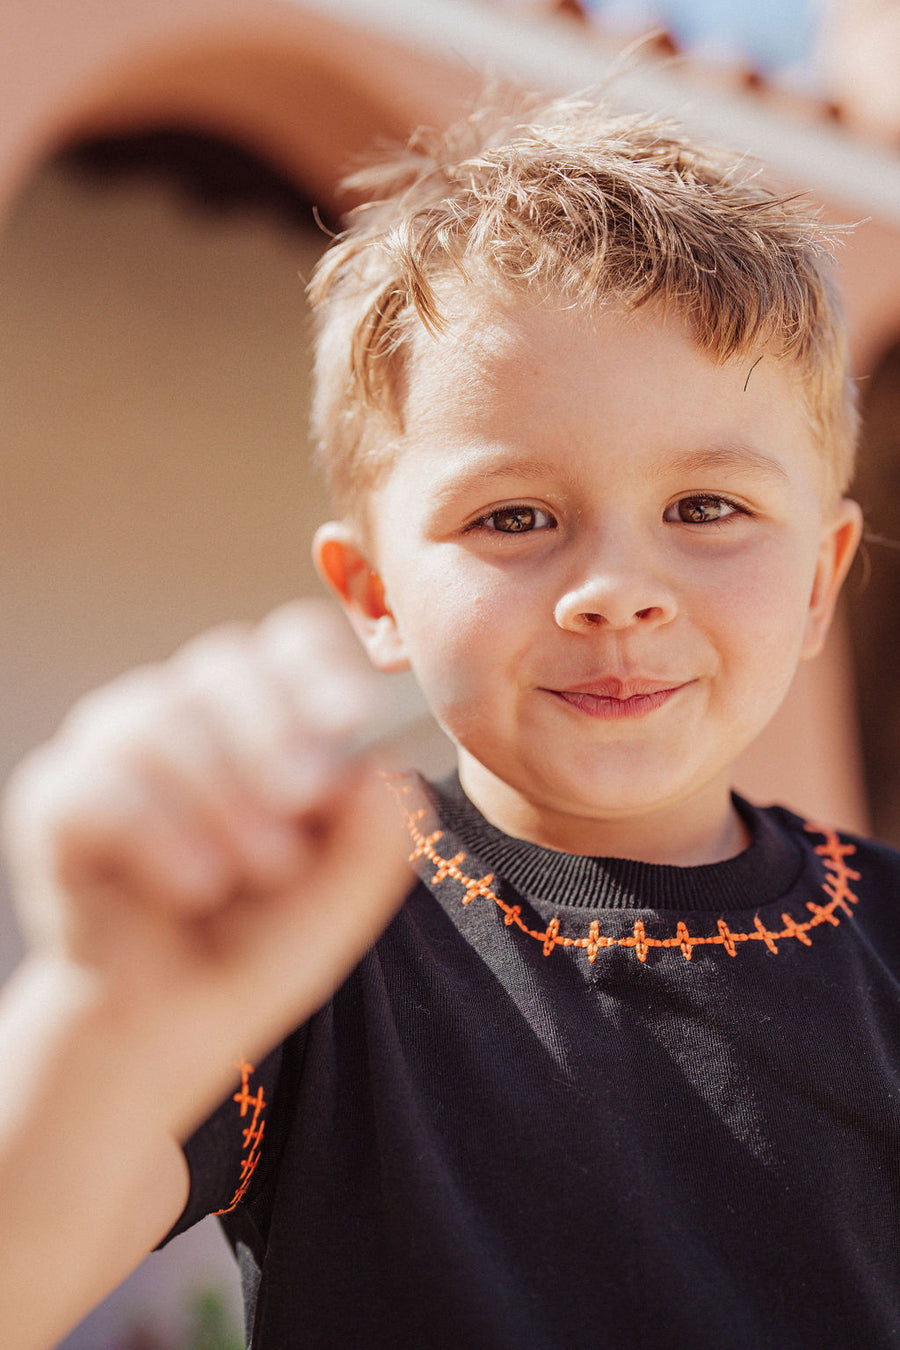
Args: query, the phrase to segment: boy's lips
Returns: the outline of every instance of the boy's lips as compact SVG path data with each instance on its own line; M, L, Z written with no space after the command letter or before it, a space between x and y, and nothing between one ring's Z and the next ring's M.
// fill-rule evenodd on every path
M690 680L651 680L636 678L605 677L560 689L548 688L547 691L576 709L593 717L611 719L641 716L661 706L682 689L694 682Z

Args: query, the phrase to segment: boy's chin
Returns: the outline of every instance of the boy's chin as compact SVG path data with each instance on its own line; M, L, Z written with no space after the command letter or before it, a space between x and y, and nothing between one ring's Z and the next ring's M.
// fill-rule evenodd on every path
M721 861L741 851L747 842L745 830L731 800L730 773L699 784L622 782L546 782L526 786L503 781L481 765L473 771L469 764L469 772L461 768L461 782L470 799L493 825L510 835L555 850L580 855L628 857L646 862L697 865Z
M621 822L655 817L672 809L690 811L693 803L698 813L705 814L711 801L730 801L731 770L718 768L714 772L694 776L671 774L671 764L662 772L655 766L619 766L604 764L588 771L573 773L570 766L560 766L555 772L551 764L545 764L534 774L511 773L504 767L492 768L490 763L463 752L459 756L459 772L464 787L502 807L524 810L548 817L570 817L574 820Z

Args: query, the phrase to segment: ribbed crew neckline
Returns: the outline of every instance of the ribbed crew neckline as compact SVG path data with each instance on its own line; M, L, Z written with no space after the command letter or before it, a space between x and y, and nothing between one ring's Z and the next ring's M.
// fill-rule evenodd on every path
M628 859L570 854L506 835L488 821L468 799L455 772L439 783L425 785L443 830L441 853L463 851L482 871L498 874L528 899L574 908L639 909L693 911L754 909L781 899L794 887L804 867L805 854L786 824L794 818L777 808L757 808L735 794L732 800L751 833L748 848L729 860L696 866L654 864Z

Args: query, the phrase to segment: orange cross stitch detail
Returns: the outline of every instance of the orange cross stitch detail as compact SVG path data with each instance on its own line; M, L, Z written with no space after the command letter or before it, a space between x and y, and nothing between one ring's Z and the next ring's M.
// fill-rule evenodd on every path
M407 786L388 780L401 808L414 848L409 861L424 857L434 864L436 870L429 883L434 887L451 877L463 886L462 904L469 905L477 896L492 901L503 913L505 927L517 927L523 934L542 944L543 954L549 957L556 947L584 949L592 965L600 951L616 947L632 951L644 963L651 949L679 949L685 961L691 961L695 947L722 947L730 957L736 957L740 944L762 943L772 955L778 955L780 941L795 940L806 946L812 946L810 934L823 924L839 927L841 914L849 916L859 900L849 884L861 875L849 867L846 860L856 852L856 846L843 841L832 828L807 823L804 830L822 835L825 841L814 848L821 860L827 877L821 886L828 898L827 904L806 903L810 918L799 921L786 912L781 915L782 928L770 930L757 915L749 932L732 931L725 919L719 919L716 933L692 934L683 920L678 921L674 935L663 937L648 936L642 919L635 921L631 934L617 938L600 933L599 921L592 920L587 936L572 936L562 933L559 916L552 918L545 929L530 928L522 917L521 906L508 904L491 888L493 873L474 880L461 869L467 855L458 852L452 859L443 858L435 846L443 836L441 829L424 836L418 825L427 816L427 809L407 810L402 800L412 790Z
M251 1095L250 1080L255 1071L253 1066L242 1060L237 1064L241 1074L241 1086L232 1099L240 1108L240 1117L245 1120L252 1109L249 1125L242 1130L242 1154L239 1177L239 1185L227 1207L214 1213L223 1214L231 1212L243 1198L258 1164L265 1127L264 1113L267 1105L262 1085Z

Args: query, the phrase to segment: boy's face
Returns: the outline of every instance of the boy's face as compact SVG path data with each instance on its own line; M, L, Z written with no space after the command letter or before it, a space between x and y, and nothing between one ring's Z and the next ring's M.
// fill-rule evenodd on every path
M859 533L858 509L823 500L822 473L793 374L768 355L718 364L698 350L681 320L652 309L591 319L575 310L523 305L516 309L466 294L441 338L419 335L414 346L405 424L390 472L372 495L369 561L385 588L358 580L349 603L375 663L387 669L410 663L439 721L458 744L463 785L487 816L511 833L575 852L609 852L618 834L632 851L651 856L653 833L685 840L684 861L726 854L737 844L729 800L729 767L779 707L799 660L818 650Z

